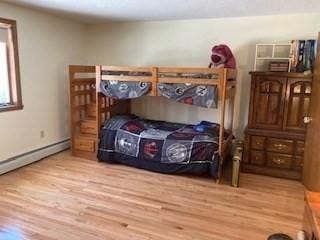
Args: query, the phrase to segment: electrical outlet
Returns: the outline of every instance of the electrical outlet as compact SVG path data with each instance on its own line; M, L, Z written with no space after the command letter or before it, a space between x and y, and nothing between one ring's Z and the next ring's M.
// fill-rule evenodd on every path
M46 131L42 130L40 132L40 138L44 138L45 136L45 132Z

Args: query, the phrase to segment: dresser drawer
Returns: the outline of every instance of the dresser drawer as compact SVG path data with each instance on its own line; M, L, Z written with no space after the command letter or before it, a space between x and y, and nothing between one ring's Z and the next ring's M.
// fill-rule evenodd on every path
M96 134L97 132L96 122L91 120L86 120L82 121L80 126L81 132L81 133L88 134Z
M90 152L94 152L95 150L95 141L91 139L88 138L76 137L74 139L74 149L82 151Z
M305 142L301 141L297 141L296 144L296 154L301 155L305 154L304 153Z
M280 139L276 138L268 138L267 143L267 151L282 153L292 154L293 150L294 143L293 140Z
M267 166L272 167L286 169L291 169L293 159L292 156L288 155L272 153L267 153Z
M265 141L265 137L257 136L252 136L251 139L251 145L252 149L263 150L264 148Z
M262 165L260 166L264 165L265 161L265 156L264 152L260 151L251 151L250 154L250 163L256 165Z
M294 159L294 169L298 171L301 171L303 167L304 162L302 161L304 161L302 156L295 156Z

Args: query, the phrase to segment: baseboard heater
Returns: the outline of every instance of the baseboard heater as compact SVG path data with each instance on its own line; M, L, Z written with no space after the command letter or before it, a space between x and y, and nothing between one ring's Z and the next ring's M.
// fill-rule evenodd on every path
M16 169L32 163L54 154L70 148L70 141L71 140L67 139L62 141L37 149L31 151L14 157L12 157L0 163L0 175Z

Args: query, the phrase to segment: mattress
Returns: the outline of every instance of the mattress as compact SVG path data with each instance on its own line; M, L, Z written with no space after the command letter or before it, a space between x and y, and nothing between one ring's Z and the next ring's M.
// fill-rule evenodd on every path
M157 172L166 173L187 173L202 174L207 173L216 178L220 160L218 151L219 147L219 125L214 123L206 124L206 128L199 132L194 125L167 122L150 120L140 118L134 115L117 115L106 121L100 133L100 140L98 154L98 160L113 163L120 163ZM225 137L229 137L226 132Z

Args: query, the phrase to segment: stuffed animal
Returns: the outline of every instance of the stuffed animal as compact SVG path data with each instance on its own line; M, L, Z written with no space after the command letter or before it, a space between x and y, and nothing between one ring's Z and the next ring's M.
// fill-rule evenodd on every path
M213 67L222 68L231 68L235 69L236 67L236 61L233 54L231 50L227 45L221 44L222 45L217 45L212 48L211 63L210 61L209 68Z

